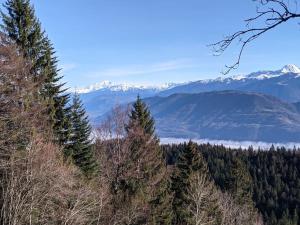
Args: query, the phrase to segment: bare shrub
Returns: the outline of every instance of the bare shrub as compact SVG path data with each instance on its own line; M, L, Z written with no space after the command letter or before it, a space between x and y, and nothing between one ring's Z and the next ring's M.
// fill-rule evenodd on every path
M3 193L3 203L1 207L1 220L2 224L10 225L23 224L74 224L78 225L93 224L102 224L104 209L106 205L107 193L104 186L101 186L96 180L92 181L84 181L83 177L77 169L72 165L66 165L62 157L60 148L50 143L45 142L42 138L37 137L32 140L26 151L18 152L14 152L9 161L1 164L1 169L7 171L5 186L2 187Z
M257 225L262 225L263 223L261 217L253 206L246 204L238 204L233 196L227 193L221 192L209 178L207 174L203 173L193 175L190 189L189 187L188 196L192 203L189 208L192 216L192 224L199 225L217 224L224 225L238 225L242 224Z
M188 197L192 202L189 208L189 210L192 216L192 224L198 225L202 225L217 224L217 218L219 215L220 211L218 208L218 203L219 193L216 188L214 184L209 180L208 176L204 173L198 173L192 175L191 181L191 185L188 191Z
M257 212L255 212L252 206L246 205L239 205L237 204L232 196L226 193L222 193L219 197L219 206L221 210L222 214L222 225L233 225L244 224L261 225L263 224L262 220L260 216Z
M104 218L108 195L107 189L100 178L88 180L71 164L66 163L63 158L61 149L49 140L53 140L50 127L45 116L47 111L47 104L40 94L39 83L30 72L31 64L23 59L17 47L1 34L0 40L0 222L4 225L62 224L67 225L105 224Z
M37 130L41 130L45 133L48 130L43 117L44 116L45 108L42 101L39 101L38 96L38 90L39 82L33 80L33 76L30 72L31 64L22 58L16 46L10 42L5 35L0 34L0 132L0 146L1 158L6 157L9 155L8 149L16 149L25 148L26 144L28 144L28 138L31 134L32 130L29 128L33 127Z

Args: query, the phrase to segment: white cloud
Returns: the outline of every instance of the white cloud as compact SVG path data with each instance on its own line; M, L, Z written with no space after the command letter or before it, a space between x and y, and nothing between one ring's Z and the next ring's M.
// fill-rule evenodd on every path
M64 73L72 70L76 68L78 66L74 63L65 63L67 64L63 64L59 65L60 70L61 68L61 73Z
M141 65L133 65L124 67L103 69L104 70L93 73L93 76L118 77L148 74L161 72L172 71L181 69L192 68L197 66L193 60L191 59L176 59L158 63Z

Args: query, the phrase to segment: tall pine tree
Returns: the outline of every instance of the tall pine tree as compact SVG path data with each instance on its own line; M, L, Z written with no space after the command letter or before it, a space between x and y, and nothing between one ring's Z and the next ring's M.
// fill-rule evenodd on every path
M75 94L73 98L73 103L71 109L71 116L72 128L70 141L66 150L66 155L72 158L75 164L88 176L93 175L97 168L97 165L92 151L92 147L90 139L91 132L91 128L89 124L88 118L81 102L78 94Z
M126 127L127 133L127 137L130 141L130 150L132 154L131 161L134 163L131 165L138 165L138 170L140 170L142 175L136 182L139 188L136 192L144 193L145 199L150 208L150 217L148 218L149 224L158 225L168 225L172 223L171 197L169 192L170 184L168 177L166 165L161 149L159 145L159 141L155 133L155 123L150 111L146 104L141 99L139 95L136 101L133 105L132 109L129 115L129 120Z
M46 38L43 45L44 49L44 58L45 58L43 67L44 71L45 80L44 85L42 88L42 94L47 101L48 105L48 112L50 119L51 124L52 124L57 143L65 147L68 141L69 141L71 124L70 117L70 107L68 106L70 95L66 93L66 89L63 88L64 84L59 82L63 78L59 75L59 71L57 67L58 60L55 56L55 52L49 39Z
M40 98L48 104L48 120L54 130L58 143L65 144L68 140L68 112L69 108L67 106L68 98L69 98L68 94L64 94L63 84L58 84L61 78L59 75L59 71L57 67L57 59L55 56L55 52L50 41L46 36L44 31L42 30L41 25L35 14L34 9L29 0L7 0L4 5L7 11L7 14L0 12L3 20L2 30L18 45L24 57L31 62L32 66L31 71L35 79L40 85Z
M42 72L44 58L43 53L43 46L45 38L44 33L41 28L40 22L38 20L35 15L34 9L30 4L29 0L7 0L4 5L7 11L7 14L1 13L3 20L2 29L20 48L24 57L32 63L32 67L34 71L35 75L40 75Z

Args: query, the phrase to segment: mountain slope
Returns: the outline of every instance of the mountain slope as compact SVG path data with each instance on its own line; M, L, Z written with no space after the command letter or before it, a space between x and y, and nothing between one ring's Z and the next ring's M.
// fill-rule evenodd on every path
M151 97L157 94L159 92L155 89L133 89L125 91L116 91L108 89L102 89L96 91L80 94L80 97L84 105L91 120L106 113L110 110L117 105L120 105L134 101L139 94L142 98Z
M110 110L117 104L125 104L134 100L139 93L142 98L151 97L156 95L163 96L168 96L177 93L197 93L213 91L233 90L257 92L271 95L288 102L296 102L300 101L300 69L294 65L286 65L281 70L273 71L260 71L252 73L248 75L240 75L226 78L224 77L208 80L203 80L182 84L167 84L159 86L150 86L121 84L116 84L106 81L92 85L89 87L77 90L80 95L82 100L91 119L93 120L97 117L103 115Z
M222 91L220 92L213 92L193 94L175 94L168 97L156 97L145 99L146 103L150 106L151 111L155 118L158 132L161 137L194 138L201 138L242 141L244 140L251 141L282 142L295 142L300 141L300 114L294 105L282 101L274 97L262 94L252 93L248 93L237 91Z
M293 104L298 110L300 114L300 102L293 103Z

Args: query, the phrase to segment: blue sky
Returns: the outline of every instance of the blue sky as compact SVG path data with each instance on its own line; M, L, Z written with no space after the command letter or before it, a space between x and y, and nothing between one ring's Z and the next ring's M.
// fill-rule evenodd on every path
M237 55L238 48L234 47L229 49L225 54L219 57L214 57L207 45L220 39L225 35L242 28L244 19L254 14L256 7L252 0L212 0L208 1L198 0L50 0L33 0L37 15L55 47L60 61L60 66L63 70L64 80L72 87L81 87L105 80L122 83L158 84L168 82L181 82L218 77L225 64L231 64ZM230 74L246 73L262 69L280 69L283 65L291 63L300 65L300 47L299 42L300 26L294 21L267 34L247 48L244 54L240 68Z

